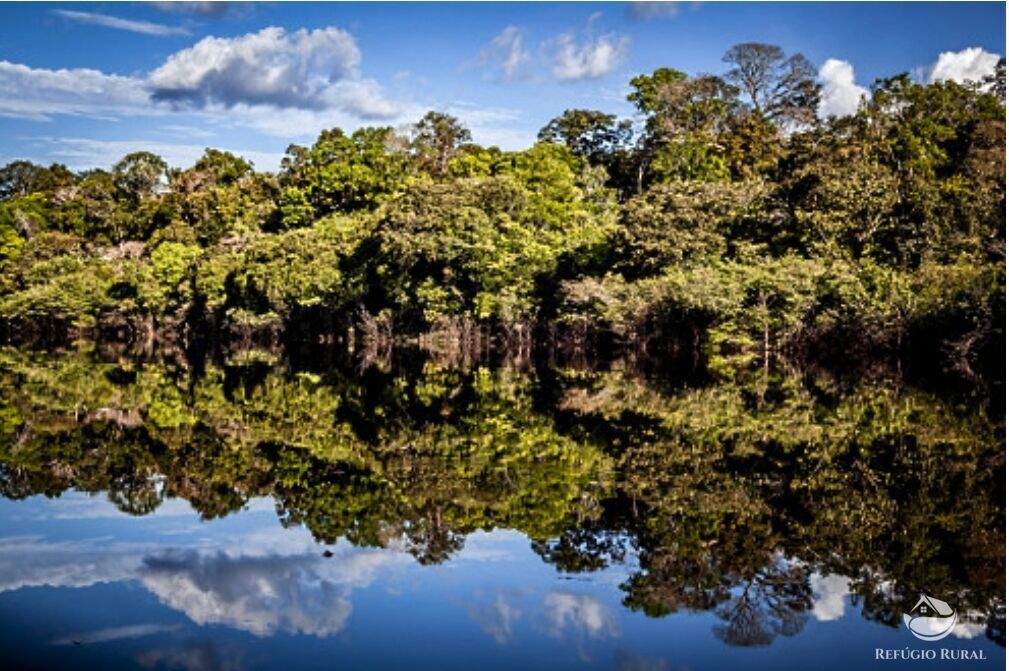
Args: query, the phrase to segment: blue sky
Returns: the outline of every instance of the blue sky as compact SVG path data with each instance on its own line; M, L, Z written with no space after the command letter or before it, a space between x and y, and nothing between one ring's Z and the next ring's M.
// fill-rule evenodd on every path
M403 4L243 3L150 3L31 3L0 6L0 164L16 158L65 163L74 168L105 167L129 151L149 147L176 165L188 165L208 146L231 150L253 159L259 169L274 169L288 143L310 143L322 128L408 124L432 107L461 117L479 142L514 150L532 143L539 128L566 108L586 107L629 116L633 111L624 99L630 77L665 65L693 73L724 73L723 53L736 42L766 41L806 55L822 75L824 91L823 111L849 112L874 79L906 71L921 79L979 79L1005 51L1005 5L1001 3L505 3Z

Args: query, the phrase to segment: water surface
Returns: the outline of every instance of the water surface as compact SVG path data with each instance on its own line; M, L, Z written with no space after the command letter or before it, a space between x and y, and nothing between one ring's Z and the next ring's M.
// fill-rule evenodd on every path
M416 354L392 360L341 365L313 357L295 362L245 356L214 362L108 356L85 350L54 353L0 352L0 653L5 668L277 669L521 668L637 670L943 667L1005 668L1004 410L993 385L914 382L886 370L849 377L771 367L724 372L660 370L629 359L602 364L448 362ZM917 641L901 622L924 592L957 609L958 624L942 642ZM977 659L954 662L877 660L877 649L964 651Z

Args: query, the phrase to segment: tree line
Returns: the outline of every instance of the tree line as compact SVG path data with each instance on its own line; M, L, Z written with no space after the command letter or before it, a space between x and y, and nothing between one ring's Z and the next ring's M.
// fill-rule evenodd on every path
M628 98L638 112L632 120L588 109L568 109L541 128L536 145L519 152L480 146L456 118L432 110L410 128L326 129L310 147L290 145L277 173L259 172L244 158L210 148L192 167L177 170L151 152L130 153L109 170L72 171L18 160L0 169L0 323L7 337L28 338L41 332L110 333L129 338L306 331L342 338L349 328L368 337L446 331L474 324L513 339L542 328L570 342L677 342L730 360L846 349L872 353L922 347L970 373L1004 357L1005 195L1005 62L985 82L918 82L905 74L876 81L854 114L824 119L818 115L820 87L808 59L767 44L740 44L727 51L723 75L692 75L666 67L632 78Z

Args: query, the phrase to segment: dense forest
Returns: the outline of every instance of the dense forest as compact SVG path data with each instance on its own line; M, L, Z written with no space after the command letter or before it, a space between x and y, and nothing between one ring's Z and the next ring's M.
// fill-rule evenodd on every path
M634 120L573 108L546 123L533 147L513 152L477 145L457 118L431 111L410 128L326 129L311 147L291 145L277 174L260 172L241 157L211 148L189 169L172 168L151 152L130 153L109 169L80 172L18 160L0 169L0 333L17 342L80 335L140 341L280 342L286 339L371 342L418 337L485 338L521 345L540 335L580 348L600 341L643 348L682 348L737 362L779 354L807 358L924 352L967 374L1002 367L1005 344L1005 62L983 83L921 83L904 74L877 81L854 115L822 119L815 70L805 58L765 44L741 44L725 53L725 74L692 76L668 67L631 79L628 99L638 109Z

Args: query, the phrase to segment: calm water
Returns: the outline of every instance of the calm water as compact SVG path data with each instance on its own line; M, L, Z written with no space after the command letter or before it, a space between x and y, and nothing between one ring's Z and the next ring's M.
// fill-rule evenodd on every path
M7 349L0 356L0 664L5 669L616 669L627 671L724 669L1005 668L1005 442L1001 386L908 382L884 371L849 379L782 368L717 374L663 370L624 360L605 365L452 363L414 354L386 362L332 364L317 356L281 363L249 356L215 363L117 358L82 350L43 355ZM944 601L958 612L952 635L934 642L916 640L901 620L923 593ZM877 650L934 650L935 661L877 660ZM976 658L943 662L940 651Z

